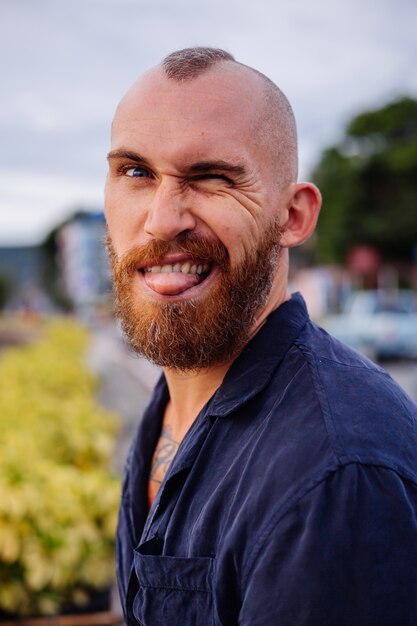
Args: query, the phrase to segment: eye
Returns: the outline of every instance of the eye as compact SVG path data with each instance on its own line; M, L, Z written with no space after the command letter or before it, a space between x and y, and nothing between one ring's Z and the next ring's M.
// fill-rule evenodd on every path
M123 172L126 176L133 177L140 177L138 178L146 177L150 177L150 173L145 169L141 167L137 166L127 167L123 168Z
M232 184L232 180L225 175L220 173L213 172L213 173L202 174L196 177L195 176L195 180L221 180L229 184Z

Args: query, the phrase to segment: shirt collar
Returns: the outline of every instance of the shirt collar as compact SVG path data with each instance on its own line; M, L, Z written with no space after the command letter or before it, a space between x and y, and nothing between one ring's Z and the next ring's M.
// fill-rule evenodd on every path
M305 302L300 293L295 293L286 301L270 314L264 324L245 347L228 371L221 385L206 406L205 414L214 417L225 417L258 393L267 385L274 372L297 337L309 319ZM155 388L151 403L152 415L156 413L162 417L169 395L165 376L163 372ZM155 437L160 430L160 421L153 420L152 432L150 436Z
M219 388L207 406L207 414L213 417L224 417L260 392L267 384L271 378L274 371L309 319L307 309L303 298L300 293L292 294L291 299L285 302L269 315L265 323L254 336L231 366Z

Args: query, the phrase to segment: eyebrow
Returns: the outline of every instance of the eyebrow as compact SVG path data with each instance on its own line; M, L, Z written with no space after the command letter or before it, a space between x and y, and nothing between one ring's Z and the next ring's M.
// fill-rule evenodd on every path
M191 164L183 169L185 174L196 174L217 171L233 174L238 176L242 176L246 174L246 170L244 166L239 164L235 164L222 160L216 160L212 161L199 161ZM128 159L134 162L145 164L149 164L149 162L146 158L131 150L121 149L110 151L107 156L108 160L123 159Z
M229 163L229 162L221 160L216 161L203 161L194 163L190 165L187 169L188 172L196 174L201 173L215 171L220 171L237 175L242 176L246 173L246 169L242 165Z
M147 159L143 157L139 154L133 151L123 149L114 150L109 152L107 156L107 160L124 159L128 159L139 163L148 163Z

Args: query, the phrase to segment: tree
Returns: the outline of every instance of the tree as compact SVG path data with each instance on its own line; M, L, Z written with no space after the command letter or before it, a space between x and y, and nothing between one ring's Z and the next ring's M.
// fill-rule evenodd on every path
M345 137L341 143L325 150L318 165L313 173L313 180L321 189L324 202L317 232L317 259L326 262L343 262L347 252L354 245L366 244L375 247L387 261L410 261L417 249L417 99L402 98L377 110L366 112L354 118L347 127Z

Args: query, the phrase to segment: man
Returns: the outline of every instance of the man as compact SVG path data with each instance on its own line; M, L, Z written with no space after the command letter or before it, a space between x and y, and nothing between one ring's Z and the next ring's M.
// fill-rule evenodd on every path
M118 583L127 625L153 626L326 626L402 626L417 624L417 408L384 371L336 341L310 321L301 296L288 294L288 249L304 241L314 230L320 206L320 192L310 183L297 183L296 129L291 108L284 94L262 74L237 62L222 50L199 48L175 52L135 83L118 107L113 123L105 204L119 315L125 332L135 350L165 369L141 423L127 463L117 537Z

